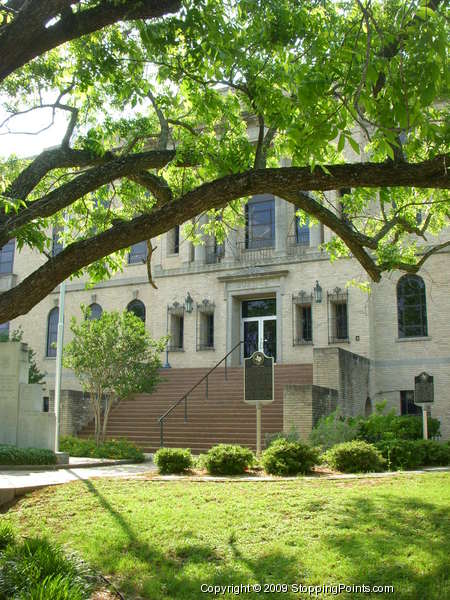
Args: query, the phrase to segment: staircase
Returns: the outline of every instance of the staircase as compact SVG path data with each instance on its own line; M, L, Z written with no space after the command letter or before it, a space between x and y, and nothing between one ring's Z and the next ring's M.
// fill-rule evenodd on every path
M243 367L227 368L228 377L225 381L224 368L219 368L210 374L208 380L208 399L206 399L206 387L205 382L196 388L188 398L187 407L188 421L184 422L184 401L166 418L164 425L164 446L169 447L188 447L195 453L203 452L218 443L237 443L256 449L256 411L254 406L245 404L243 400ZM160 432L158 418L204 376L208 373L208 369L196 368L188 369L173 369L162 371L163 379L153 394L139 394L130 399L122 401L110 414L107 432L107 437L125 437L139 446L146 452L155 452L160 446ZM312 384L312 364L298 364L296 365L275 365L274 372L275 402L262 408L262 439L264 443L265 434L281 431L283 427L283 389L286 384ZM92 436L94 432L93 421L79 433L80 437Z

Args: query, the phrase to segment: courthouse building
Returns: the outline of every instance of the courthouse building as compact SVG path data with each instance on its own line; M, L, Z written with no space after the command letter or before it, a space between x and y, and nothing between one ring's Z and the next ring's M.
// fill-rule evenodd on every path
M419 412L414 402L414 377L425 371L434 377L435 400L431 413L440 420L443 438L450 438L450 253L445 250L431 257L417 276L398 272L386 273L368 294L353 283L369 279L355 258L342 258L332 263L320 245L333 234L321 225L300 225L292 205L268 194L251 198L246 207L245 228L231 231L222 245L209 236L196 246L183 237L183 228L179 226L153 241L152 269L156 290L147 281L145 242L132 247L124 271L88 290L83 280L68 281L65 305L66 342L70 338L69 321L73 315L81 317L80 304L90 305L93 318L105 310L131 310L143 319L155 339L170 333L170 342L162 358L168 380L150 397L126 401L111 416L111 435L126 435L150 450L159 444L157 418L227 354L230 377L223 379L224 362L210 375L208 400L201 385L189 398L187 424L174 414L180 431L173 433L173 444L194 446L197 439L205 438L199 450L216 441L238 441L253 444L254 416L242 403L242 360L258 349L275 359L276 401L267 411L266 432L295 427L305 436L320 416L339 405L346 415L369 414L383 400L400 415ZM4 331L23 327L24 339L35 350L40 369L45 372L50 398L54 385L58 309L58 288L26 315L1 326ZM63 431L89 431L89 405L71 371L63 370ZM0 291L9 289L46 260L32 251L17 252L13 240L0 250ZM329 199L339 210L339 191L329 193ZM169 418L165 432L171 437Z

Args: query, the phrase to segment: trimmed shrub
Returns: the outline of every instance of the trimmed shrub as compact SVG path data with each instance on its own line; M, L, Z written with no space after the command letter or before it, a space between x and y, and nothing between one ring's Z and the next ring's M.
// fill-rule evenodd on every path
M399 439L397 440L383 440L377 443L376 446L386 460L389 469L411 469L422 466L446 466L450 464L450 446L433 440L409 440Z
M356 438L358 433L358 427L359 419L350 417L345 417L337 410L327 416L320 418L318 422L310 434L309 439L310 443L314 446L320 446L322 450L326 450L337 444L352 440Z
M312 447L299 441L293 442L280 438L272 443L269 448L264 451L262 457L262 464L266 472L270 474L283 476L294 475L301 473L308 473L318 461L318 450Z
M0 444L0 465L51 465L56 464L56 455L51 450L35 448L18 448L14 446Z
M220 444L211 448L207 453L204 460L205 467L210 474L219 475L236 475L244 473L246 469L252 466L255 461L255 457L253 453L250 449L238 445L228 444Z
M144 452L131 442L123 438L106 440L98 445L96 444L95 440L91 438L85 439L78 438L71 436L62 436L60 442L60 450L69 453L70 456L77 457L105 458L119 460L131 460L135 462L141 462L145 461Z
M288 433L282 432L268 433L265 437L265 449L269 448L273 442L279 439L284 439L291 442L296 442L300 440L299 434L293 427Z
M386 462L379 450L373 445L361 440L355 440L335 445L325 453L322 458L333 469L346 473L368 472L379 471L383 470Z
M392 411L387 414L374 413L366 419L361 419L358 423L358 427L357 438L371 443L375 443L382 440L392 439L419 440L423 437L422 415L398 416ZM438 420L428 416L428 429L430 437L439 437L440 433L440 424Z
M193 466L193 458L190 449L174 448L161 448L156 453L153 460L158 467L160 473L164 474L181 473L189 469Z

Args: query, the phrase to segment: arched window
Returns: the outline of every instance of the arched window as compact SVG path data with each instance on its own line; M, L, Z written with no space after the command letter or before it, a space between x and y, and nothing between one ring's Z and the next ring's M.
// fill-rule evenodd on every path
M95 320L100 319L101 316L103 311L101 306L100 305L96 303L92 303L89 307L90 312L88 318L90 320Z
M414 337L422 337L428 335L427 320L426 303L425 284L422 278L416 275L405 275L398 280L397 289L398 325L398 332L399 338Z
M50 311L48 316L47 331L46 354L47 357L56 357L56 347L58 327L59 313L59 308L55 307Z
M146 316L146 312L145 305L139 300L133 300L128 304L127 309L128 311L132 312L145 323Z

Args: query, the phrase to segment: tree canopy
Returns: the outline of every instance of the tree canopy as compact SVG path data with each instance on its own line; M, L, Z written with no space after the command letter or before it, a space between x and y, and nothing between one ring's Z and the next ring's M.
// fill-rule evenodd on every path
M447 226L450 213L448 163L448 79L447 70L448 8L441 0L211 0L158 1L91 0L45 2L13 0L0 3L0 97L6 114L0 133L9 133L24 113L46 109L67 114L67 127L59 145L27 161L11 155L0 164L0 247L14 237L19 248L28 246L46 255L44 264L9 291L0 294L0 323L25 313L67 277L87 271L94 282L121 268L126 250L131 244L152 238L208 212L208 224L194 222L191 233L194 239L201 227L223 239L228 227L241 219L243 201L253 194L271 193L293 203L301 213L328 226L337 237L326 247L333 257L352 253L373 281L379 281L383 272L398 269L416 273L431 255L450 245L448 236L435 237ZM56 256L51 256L51 228L65 223L65 249ZM12 35L34 8L34 24L23 30L24 50L14 59L17 40ZM324 191L352 189L343 199L344 211L336 211ZM284 158L292 160L289 167L279 166ZM249 126L256 132L254 140L248 136Z

